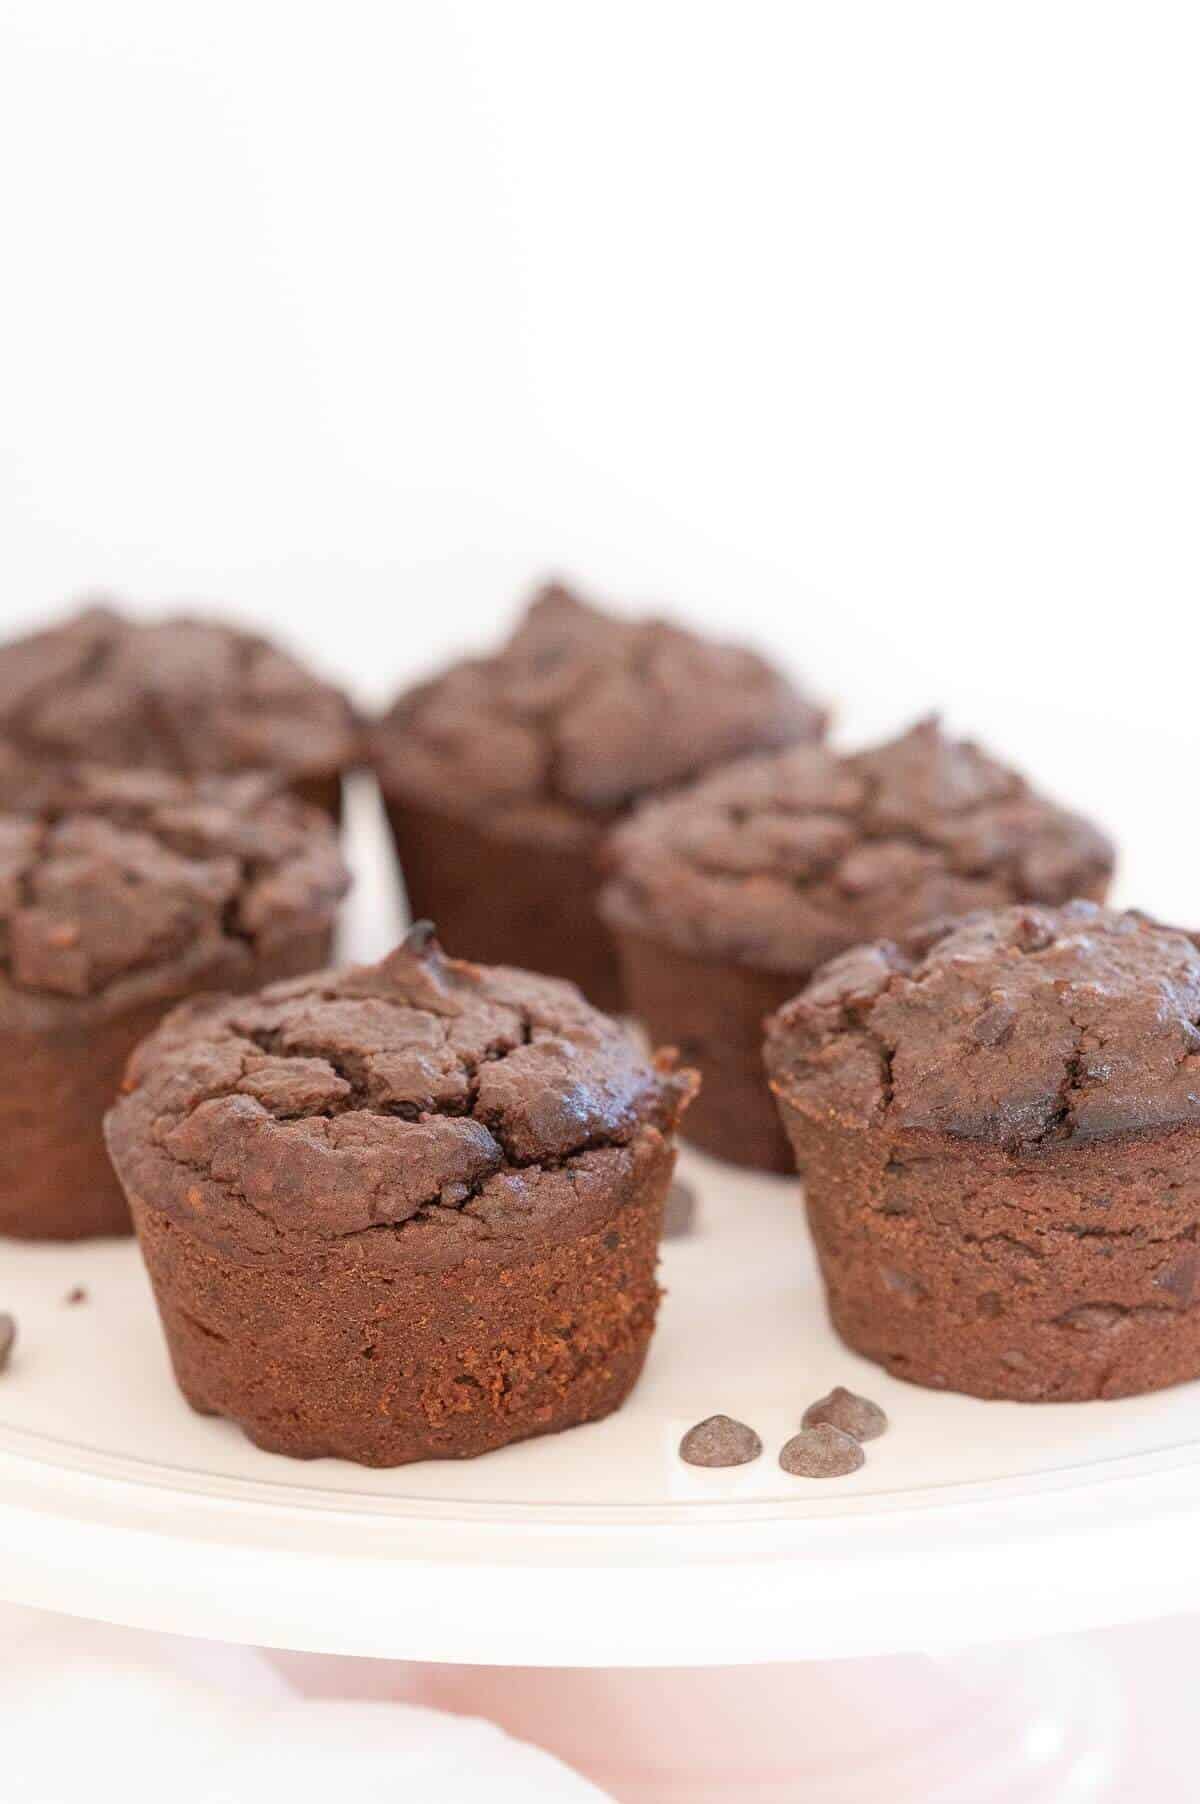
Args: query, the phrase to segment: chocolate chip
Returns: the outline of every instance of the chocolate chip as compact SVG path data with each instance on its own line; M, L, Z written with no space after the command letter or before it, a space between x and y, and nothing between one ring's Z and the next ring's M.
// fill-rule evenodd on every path
M14 1317L7 1313L0 1313L0 1372L4 1371L8 1364L17 1338L17 1326Z
M696 1208L696 1197L693 1188L686 1183L677 1180L671 1185L666 1201L663 1225L663 1237L669 1239L685 1237L693 1232L695 1226Z
M986 1047L998 1046L1011 1036L1016 1018L1016 1009L1006 1001L997 1000L982 1012L971 1024L970 1033L975 1042Z
M1190 1305L1195 1290L1200 1256L1194 1249L1180 1255L1160 1270L1153 1280L1155 1287L1166 1291L1173 1296L1185 1307Z
M1124 1305L1099 1303L1079 1305L1055 1318L1055 1325L1085 1332L1103 1332L1113 1327L1126 1318L1129 1312Z
M861 1443L876 1438L884 1433L888 1426L888 1419L883 1409L872 1401L841 1386L836 1386L826 1395L809 1406L802 1417L802 1425L806 1429L825 1424L831 1426Z
M879 1275L885 1287L896 1295L915 1301L924 1298L927 1293L924 1286L916 1279L909 1274L889 1266L879 1266Z
M1021 950L1028 953L1044 950L1052 944L1054 936L1053 931L1045 919L1031 913L1017 918L1014 929L1014 939Z
M77 1305L86 1302L88 1298L88 1293L84 1285L76 1285L67 1292L63 1302L69 1305Z
M419 956L423 956L438 948L437 929L431 920L422 919L413 923L406 932L402 943L404 951Z
M723 1414L717 1414L697 1423L682 1438L679 1449L680 1456L685 1462L696 1466L712 1468L741 1465L758 1458L762 1451L762 1441L756 1432L747 1425Z
M786 1442L780 1453L779 1462L782 1469L791 1475L813 1478L844 1476L858 1469L864 1464L865 1456L857 1440L827 1422L804 1429Z

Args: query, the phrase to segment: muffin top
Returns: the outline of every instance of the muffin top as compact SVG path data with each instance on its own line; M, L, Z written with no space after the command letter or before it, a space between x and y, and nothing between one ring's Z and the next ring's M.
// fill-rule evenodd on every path
M467 660L401 697L373 735L376 761L385 792L504 829L578 841L634 801L746 752L820 738L826 714L755 652L701 638L661 620L627 620L604 613L556 585L539 593L504 648L490 657Z
M123 1098L108 1118L109 1145L125 1186L234 1256L251 1262L328 1249L331 1243L424 1224L426 1257L447 1234L459 1249L492 1240L536 1237L548 1216L587 1216L590 1198L628 1164L643 1129L669 1130L694 1090L693 1075L644 1058L627 1029L589 1006L572 985L510 969L478 967L444 957L423 923L381 964L279 983L248 999L203 999L178 1008L132 1058Z
M1095 827L1036 795L1021 777L969 743L946 738L935 720L925 720L891 743L845 757L813 745L740 761L670 798L646 804L614 833L608 851L612 875L601 904L610 923L668 941L682 950L779 971L804 973L851 945L935 918L1025 899L1052 902L1104 891L1114 863L1112 845Z
M911 936L907 943L884 942L856 948L827 964L769 1023L766 1056L773 1089L792 1108L814 1120L846 1126L934 1132L1005 1144L1048 1146L1200 1122L1200 951L1191 938L1141 917L1076 900L1060 908L1013 906Z
M95 762L196 773L263 768L281 772L293 781L342 771L353 762L356 748L355 722L347 700L263 637L217 622L181 617L149 624L130 620L108 607L96 605L50 628L0 646L0 734L19 751L42 760Z
M176 976L223 981L280 942L328 923L349 882L331 822L321 812L276 792L279 780L260 775L187 777L86 766L31 770L8 749L0 757L0 1001L10 1024L35 996L73 1002L104 998L120 1004L142 980Z

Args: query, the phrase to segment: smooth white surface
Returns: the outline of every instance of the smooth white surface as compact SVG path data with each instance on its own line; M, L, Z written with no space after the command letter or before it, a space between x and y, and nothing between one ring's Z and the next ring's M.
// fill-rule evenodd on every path
M133 1242L3 1246L4 1305L19 1318L21 1339L0 1391L0 1597L124 1623L297 1648L498 1664L699 1664L916 1650L1121 1621L1200 1606L1200 1393L1195 1385L1123 1402L1033 1407L980 1401L901 1384L846 1351L828 1330L795 1182L754 1177L685 1152L681 1166L701 1198L698 1233L664 1247L666 1301L645 1374L630 1403L607 1421L463 1463L437 1462L377 1473L332 1460L301 1464L256 1450L228 1423L191 1414L174 1389L146 1280ZM839 1381L879 1398L893 1424L858 1473L835 1483L789 1479L774 1459L807 1403ZM359 879L345 930L347 956L371 956L394 937L400 907L374 792L364 781L351 794L347 846ZM686 1427L718 1410L752 1421L767 1449L754 1465L717 1473L683 1466L675 1450ZM64 1301L82 1282L86 1304Z

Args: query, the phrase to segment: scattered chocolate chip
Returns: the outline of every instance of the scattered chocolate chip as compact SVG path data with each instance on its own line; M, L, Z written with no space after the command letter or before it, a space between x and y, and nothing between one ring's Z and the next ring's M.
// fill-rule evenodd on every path
M84 1285L75 1285L66 1294L64 1302L69 1305L77 1305L88 1301L88 1293Z
M816 1478L844 1476L858 1469L864 1464L865 1456L857 1439L824 1421L816 1426L805 1428L786 1442L780 1453L779 1464L789 1475Z
M4 1371L8 1364L17 1338L17 1326L14 1317L8 1313L0 1313L0 1372Z
M712 1468L741 1465L758 1458L763 1449L761 1439L755 1431L747 1425L723 1414L717 1414L697 1423L682 1438L679 1449L680 1456L685 1462L696 1466Z
M694 1230L696 1213L696 1196L692 1187L686 1183L678 1180L671 1185L666 1201L663 1226L663 1235L665 1239L683 1238Z
M822 1425L829 1425L861 1443L881 1436L888 1428L888 1419L883 1409L872 1401L841 1386L836 1386L826 1395L809 1406L802 1417L802 1426L806 1429Z
M405 951L417 955L423 955L437 948L437 931L433 922L427 919L422 919L413 923L406 932L402 943Z

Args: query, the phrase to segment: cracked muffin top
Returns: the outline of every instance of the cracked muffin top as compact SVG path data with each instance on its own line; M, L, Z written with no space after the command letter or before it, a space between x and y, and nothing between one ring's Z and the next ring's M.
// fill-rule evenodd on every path
M930 919L1023 900L1057 903L1078 896L1104 897L1114 865L1113 847L1093 825L1035 794L1022 777L968 742L949 739L935 720L924 720L892 742L848 756L814 745L742 760L666 800L646 804L613 834L607 851L611 874L601 905L610 924L666 940L685 951L782 971L805 972L860 941L899 933Z
M75 1001L123 997L123 986L148 974L206 976L229 982L234 968L296 935L327 926L350 883L329 818L278 791L278 781L260 774L190 777L83 766L59 770L28 766L9 749L0 754L0 1000L10 1021L35 997Z
M695 1088L693 1074L674 1070L672 1058L646 1059L625 1027L590 1007L572 985L506 968L487 969L446 958L422 924L381 964L279 983L250 998L201 1000L178 1008L133 1056L123 1097L107 1120L110 1149L125 1188L243 1260L269 1259L419 1222L468 1240L535 1235L549 1216L587 1210L589 1193L607 1184L645 1128L669 1132Z
M41 761L70 762L86 759L113 765L158 768L188 773L269 769L296 783L342 771L354 761L357 729L347 699L266 639L219 622L182 617L153 622L133 621L108 606L91 606L55 626L0 646L0 734L19 752Z
M1019 1146L1085 1142L1114 1134L1200 1123L1200 951L1190 937L1142 918L1077 900L1061 908L1015 907L976 915L898 944L888 941L856 948L826 965L768 1024L766 1058L773 1089L790 1107L813 1119L848 1126L930 1131Z
M505 830L534 832L570 841L583 839L638 800L751 750L772 749L823 735L826 713L753 651L707 640L661 620L627 620L605 613L553 584L539 592L504 648L493 655L464 661L402 696L374 732L375 761L385 792Z

